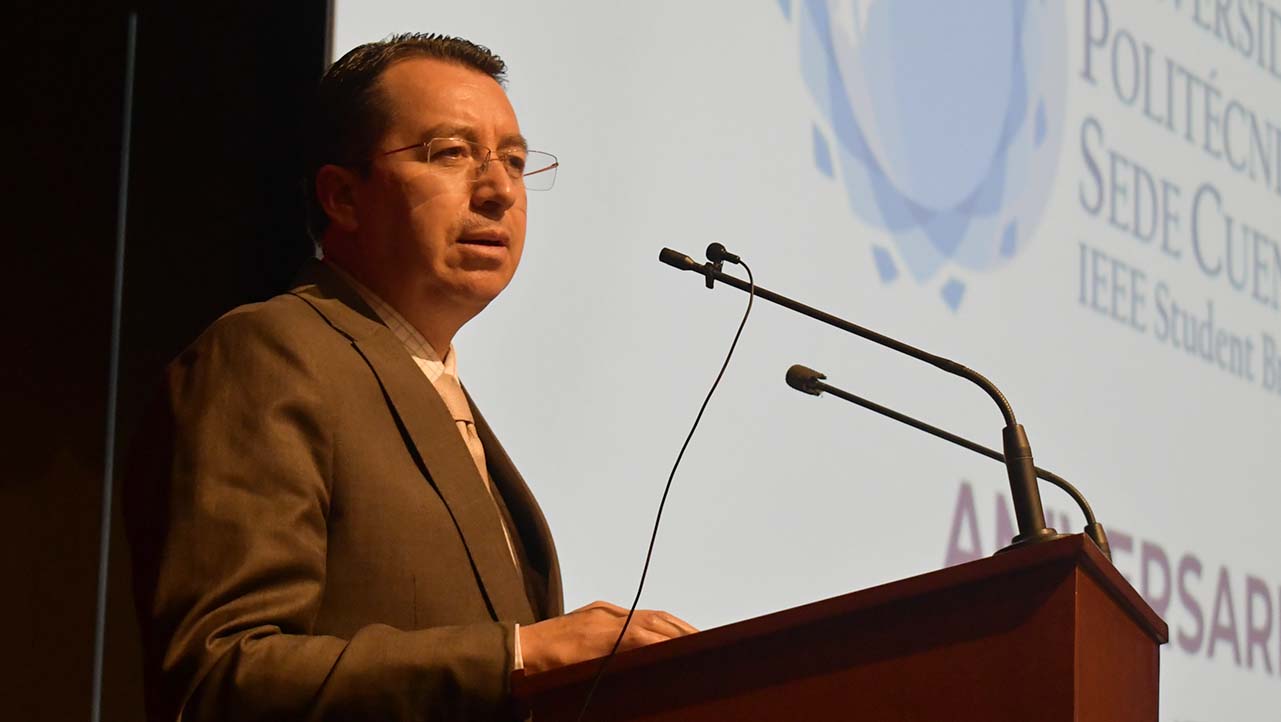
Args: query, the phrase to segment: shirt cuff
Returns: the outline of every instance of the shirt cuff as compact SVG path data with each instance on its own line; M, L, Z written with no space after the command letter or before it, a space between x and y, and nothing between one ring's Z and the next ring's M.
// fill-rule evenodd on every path
M520 627L519 623L515 623L514 642L514 670L523 670L524 668L520 637Z

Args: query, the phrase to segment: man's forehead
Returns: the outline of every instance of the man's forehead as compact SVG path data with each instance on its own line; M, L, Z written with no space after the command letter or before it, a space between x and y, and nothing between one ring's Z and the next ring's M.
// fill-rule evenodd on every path
M492 128L505 135L520 135L515 113L504 91L497 81L485 73L457 62L432 58L408 58L394 64L385 70L378 82L385 106L393 125L419 126L401 131L423 130L430 126L451 125L479 132Z

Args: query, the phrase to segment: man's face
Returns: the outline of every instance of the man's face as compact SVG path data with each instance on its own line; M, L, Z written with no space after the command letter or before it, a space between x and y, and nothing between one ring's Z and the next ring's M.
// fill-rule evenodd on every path
M384 156L383 152L439 137L461 137L497 151L523 145L516 116L502 88L490 76L458 64L426 57L399 61L384 72L379 82L388 125L374 152L369 174L356 186L358 241L377 261L378 282L389 301L479 311L508 285L521 258L526 229L527 195L522 181L511 179L498 160L492 160L482 173L446 173L426 162L426 150L412 150Z

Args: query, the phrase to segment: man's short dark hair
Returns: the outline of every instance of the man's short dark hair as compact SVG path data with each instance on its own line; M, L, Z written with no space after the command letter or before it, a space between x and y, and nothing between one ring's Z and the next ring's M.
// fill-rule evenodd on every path
M422 57L451 61L486 74L502 85L505 80L506 65L502 59L487 48L461 38L436 34L404 33L354 48L330 66L321 79L308 121L309 131L306 138L304 191L307 203L308 231L317 243L330 222L316 196L315 182L318 169L328 164L349 166L364 172L375 145L388 123L384 100L379 91L378 82L385 70L398 61Z

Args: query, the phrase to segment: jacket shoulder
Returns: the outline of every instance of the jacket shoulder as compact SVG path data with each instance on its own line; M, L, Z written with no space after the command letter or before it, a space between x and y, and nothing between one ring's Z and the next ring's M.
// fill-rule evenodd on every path
M247 304L232 309L213 322L200 338L211 336L268 334L274 337L287 339L299 336L310 336L323 329L333 330L321 314L303 299L292 293L283 293L265 301Z
M229 311L211 324L171 364L170 371L212 366L230 371L256 375L265 364L269 367L282 364L301 370L319 371L336 359L335 352L349 345L349 339L336 329L311 305L296 295L285 293L265 301L241 306Z

